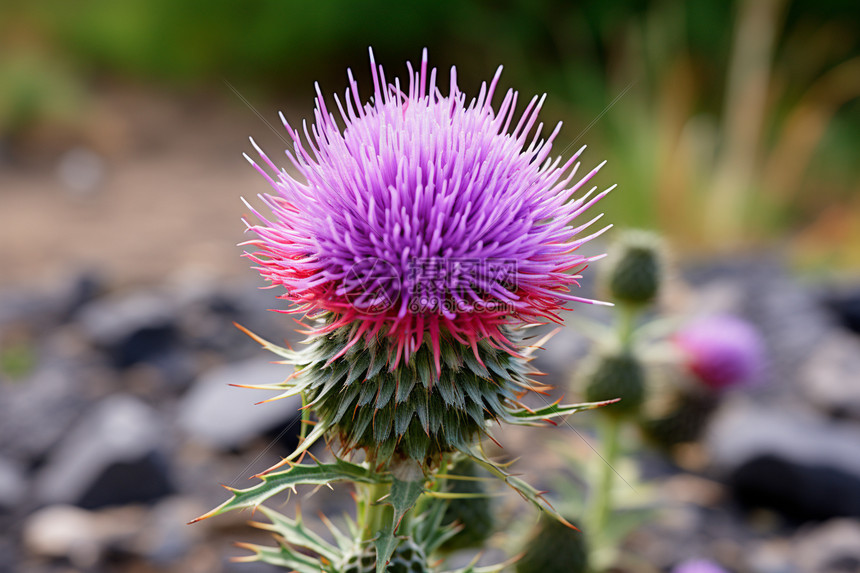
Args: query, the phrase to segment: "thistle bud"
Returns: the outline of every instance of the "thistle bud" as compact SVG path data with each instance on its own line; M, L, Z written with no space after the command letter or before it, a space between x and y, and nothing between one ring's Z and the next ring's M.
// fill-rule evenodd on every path
M584 535L581 531L573 529L553 519L542 517L535 531L527 544L523 557L517 562L516 569L517 573L585 573L588 568L588 551Z
M491 499L486 496L487 492L484 483L478 480L472 480L450 479L448 492L462 494L486 494L482 497L456 498L450 501L443 518L443 525L458 523L462 528L456 535L447 541L440 549L448 551L482 546L485 540L489 538L494 529L494 523ZM467 477L480 477L481 473L475 463L467 459L456 464L449 473Z
M633 305L644 305L652 303L657 298L662 281L663 265L660 238L652 232L640 230L630 230L620 235L610 255L611 261L605 272L605 283L609 296L616 301Z
M645 395L645 372L639 360L631 352L623 352L592 356L584 366L582 377L585 387L585 398L588 403L620 398L620 401L601 410L611 415L628 415L636 412L643 402Z

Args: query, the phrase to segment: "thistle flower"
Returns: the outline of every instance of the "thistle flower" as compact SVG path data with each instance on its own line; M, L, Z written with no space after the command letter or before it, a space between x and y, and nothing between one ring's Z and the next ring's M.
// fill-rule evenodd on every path
M273 214L268 219L252 208L261 223L247 226L258 236L245 244L259 249L247 255L270 284L287 288L282 298L296 305L287 311L327 317L316 332L328 332L357 324L337 358L359 341L383 335L391 341L390 368L408 359L426 342L430 344L437 376L441 371L441 347L444 334L478 353L477 342L486 339L495 347L515 351L505 326L515 322L558 321L558 313L568 301L593 302L570 293L586 264L598 258L579 255L577 248L606 229L585 237L578 236L598 218L576 226L570 224L610 190L572 200L572 196L592 178L602 164L574 184L582 148L565 162L549 155L561 124L542 140L542 123L536 125L544 97L531 99L517 120L517 93L509 89L496 109L492 104L502 67L470 102L457 86L456 69L451 68L449 95L439 92L436 69L428 70L426 49L418 71L408 64L409 80L404 88L397 78L392 85L370 55L374 96L364 104L351 71L344 99L333 97L339 114L331 113L318 85L313 127L303 126L304 137L281 116L294 146L286 154L298 177L276 166L256 145L265 166L248 159L276 191L261 198Z
M717 390L756 382L764 369L765 351L763 339L755 327L748 322L735 316L723 315L705 318L692 323L676 334L674 341L684 354L686 365L693 374L706 385Z
M353 540L334 532L338 548L310 535L301 523L264 510L281 542L278 549L245 545L255 553L246 560L262 560L296 570L344 572L425 571L429 559L458 529L442 526L445 504L418 500L445 497L427 477L450 461L458 450L565 525L565 519L548 505L541 492L511 475L477 449L476 437L495 421L531 426L606 404L552 404L532 409L518 402L525 391L542 389L531 380L530 352L542 342L529 343L521 325L559 319L558 313L570 301L593 302L570 293L586 264L598 258L579 255L575 250L603 230L583 238L578 235L599 217L575 227L572 222L609 191L571 198L599 169L574 183L580 151L567 161L549 156L560 125L544 140L536 120L544 99L533 98L515 122L517 93L509 89L497 109L491 104L502 68L470 103L458 88L453 67L447 97L436 86L436 69L428 71L426 49L419 70L409 69L408 87L387 83L371 52L374 96L364 105L351 73L344 101L334 97L340 119L330 112L318 86L314 126L303 126L304 138L284 120L294 146L286 154L297 176L280 169L259 149L264 166L251 162L276 190L260 198L272 212L268 219L249 206L261 222L247 227L258 237L245 243L258 251L246 254L271 285L287 288L281 298L295 304L283 312L304 313L311 337L301 351L278 347L252 334L264 347L296 366L294 374L278 384L252 387L281 391L268 401L301 394L306 423L312 410L319 419L294 452L258 476L260 482L246 489L230 489L231 498L195 521L232 510L251 507L295 486L351 481L358 487ZM334 463L295 461L322 437L340 440ZM343 458L354 449L364 449L366 457L356 464Z

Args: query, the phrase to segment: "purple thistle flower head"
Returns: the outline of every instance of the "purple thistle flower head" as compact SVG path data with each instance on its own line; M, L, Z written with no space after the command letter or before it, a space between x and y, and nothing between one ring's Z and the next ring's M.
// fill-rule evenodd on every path
M687 367L692 371L694 375L707 385L717 390L735 386L749 384L756 382L764 370L766 353L763 340L757 329L747 321L731 315L720 315L705 318L692 323L676 334L675 341L685 355Z
M538 118L544 98L532 97L521 114L516 114L517 92L508 89L497 108L492 105L502 67L471 101L457 87L456 69L451 68L449 93L443 96L437 86L437 69L428 70L426 49L418 71L408 63L409 81L388 83L383 70L370 56L374 95L364 104L351 72L343 100L334 96L336 114L331 111L318 86L313 126L303 125L304 137L281 116L294 144L286 154L296 176L275 165L258 147L263 166L249 159L276 191L260 197L273 214L266 217L251 209L261 222L249 227L258 237L246 243L258 249L247 254L267 281L287 288L283 298L297 304L289 311L328 316L326 330L355 325L349 345L383 334L393 341L392 367L410 356L426 341L432 346L438 373L441 336L445 334L475 350L477 341L486 340L498 348L511 349L503 327L513 321L559 320L558 313L568 301L592 302L569 292L592 257L579 255L576 248L600 233L579 237L600 215L583 224L571 224L612 188L589 198L595 189L578 198L572 198L603 164L575 182L581 149L565 162L550 155L560 124L544 140Z

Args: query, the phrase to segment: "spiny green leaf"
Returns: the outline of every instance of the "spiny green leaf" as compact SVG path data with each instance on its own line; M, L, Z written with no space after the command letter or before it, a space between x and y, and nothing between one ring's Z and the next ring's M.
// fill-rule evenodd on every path
M562 405L557 402L535 410L531 410L522 409L508 412L515 419L509 422L525 425L529 425L533 423L567 416L577 412L594 409L608 405L618 401L617 399L597 402L592 402L576 404Z
M384 529L379 531L375 539L374 537L373 543L376 549L376 573L385 573L387 566L400 540L395 537L393 524L387 524Z
M394 516L395 530L399 525L404 515L413 507L424 490L424 478L419 467L418 472L421 476L419 479L402 481L396 477L392 477L392 484L389 496L385 498L384 502L391 505L394 509Z
M288 546L282 545L279 547L270 547L244 543L238 543L235 545L254 552L253 556L236 558L235 561L244 562L250 562L259 561L267 563L299 573L319 573L323 571L323 567L319 560L313 558L291 550Z
M464 449L463 451L469 455L472 459L489 471L501 479L522 497L533 504L540 510L545 512L553 517L560 522L571 527L568 521L560 514L543 498L543 494L521 479L509 474L501 467L489 460L480 453L474 450Z
M437 499L430 499L430 501L422 506L423 511L420 512L416 519L418 522L415 527L413 533L413 538L420 544L425 547L428 554L432 553L447 540L456 534L456 527L450 527L442 526L442 522L448 505L448 501Z
M233 497L208 513L195 519L191 523L236 509L257 507L266 500L286 490L294 490L297 485L322 485L343 480L365 483L376 483L387 481L387 477L375 473L363 466L337 459L334 463L294 464L285 471L260 475L261 482L247 489L238 489L228 488Z
M354 547L357 533L355 530L355 525L350 516L346 515L345 516L348 528L353 535L349 536L340 530L328 517L321 513L320 514L320 519L329 531L340 549L341 553L345 552Z
M291 545L308 549L332 562L338 559L339 553L337 549L311 530L305 527L299 512L296 519L291 519L261 504L259 509L269 520L272 524L256 523L258 527L271 531L282 537L285 542Z
M298 447L283 460L285 461L291 461L306 451L330 429L330 426L320 421L308 435L304 437Z

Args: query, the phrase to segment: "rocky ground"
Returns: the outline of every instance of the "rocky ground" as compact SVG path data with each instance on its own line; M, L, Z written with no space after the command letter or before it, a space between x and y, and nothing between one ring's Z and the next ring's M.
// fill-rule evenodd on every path
M241 486L250 475L271 465L296 443L296 404L287 400L254 407L263 397L227 384L270 384L290 373L233 326L234 321L271 340L297 342L290 318L265 311L277 304L270 291L261 291L232 245L242 240L239 196L266 191L264 182L240 158L243 134L255 134L272 150L284 146L249 110L186 101L181 105L120 95L103 108L112 128L84 134L59 150L23 163L6 157L0 176L0 557L0 572L257 572L269 568L228 561L244 552L230 543L261 538L244 524L249 515L226 515L191 526L184 523L226 499L218 484ZM860 288L802 284L792 277L778 257L767 255L729 261L686 264L663 305L674 314L732 311L753 321L766 337L770 358L767 384L725 397L703 442L679 452L673 461L654 453L637 452L635 459L661 509L626 538L631 571L666 571L684 558L707 557L738 573L846 573L860 570ZM574 463L599 464L583 420L572 419L573 428L499 432L507 456L522 456L516 468L528 479L556 493L558 504L573 507L577 499L560 481ZM588 343L572 324L549 342L537 361L550 383L565 387ZM320 510L336 515L349 505L345 491L302 496L306 516ZM524 536L531 521L520 500L514 495L501 501L498 511ZM493 545L510 549L518 540L497 536ZM582 312L604 321L597 308Z
M254 391L228 387L228 383L271 383L289 374L231 324L235 321L272 340L283 340L289 319L264 310L274 305L271 293L244 281L173 280L157 287L115 290L90 274L41 290L6 289L0 297L0 366L3 372L0 395L0 571L43 572L90 571L266 571L265 567L230 563L227 557L243 553L229 542L260 537L243 525L248 516L228 515L187 527L184 523L225 499L218 484L241 485L246 477L270 465L295 444L296 403L288 401L256 406ZM843 572L860 571L860 340L850 327L856 327L856 299L845 293L803 287L792 281L776 261L759 260L689 269L686 286L674 285L681 304L735 310L755 321L766 335L772 358L767 385L726 397L705 441L674 463L653 453L638 456L661 502L655 517L628 537L627 549L645 571L660 571L687 557L711 557L737 572ZM562 448L587 463L600 463L579 436L566 427L537 433L547 442L546 451L534 452L535 433L501 432L506 455L523 455L518 467L529 479L553 489L567 470ZM574 328L567 328L548 344L539 364L556 384L564 384L586 342ZM339 513L348 498L342 492L316 494L302 504ZM504 502L502 512L511 511L515 498Z

